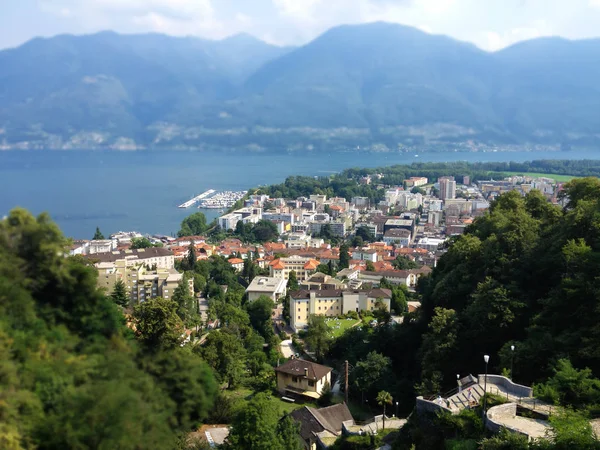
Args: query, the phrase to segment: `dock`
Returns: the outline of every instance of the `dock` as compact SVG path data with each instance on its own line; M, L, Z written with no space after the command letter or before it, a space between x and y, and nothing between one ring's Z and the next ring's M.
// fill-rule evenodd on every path
M187 208L193 205L199 201L215 193L217 191L213 189L210 189L197 196L186 202L178 206L180 208Z

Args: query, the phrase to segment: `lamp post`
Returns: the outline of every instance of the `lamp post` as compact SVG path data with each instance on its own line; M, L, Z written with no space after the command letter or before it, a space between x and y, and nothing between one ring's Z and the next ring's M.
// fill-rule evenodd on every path
M397 401L395 402L396 410L396 417L398 417L398 408L399 402Z
M456 374L457 383L458 387L458 393L462 392L461 391L460 376L460 374Z
M485 425L486 419L487 395L487 375L488 369L489 355L484 355L485 368L484 387L484 395L483 416L482 418Z
M511 377L511 381L514 381L514 374L513 370L514 366L514 354L515 346L513 345L511 345L511 373L510 371Z

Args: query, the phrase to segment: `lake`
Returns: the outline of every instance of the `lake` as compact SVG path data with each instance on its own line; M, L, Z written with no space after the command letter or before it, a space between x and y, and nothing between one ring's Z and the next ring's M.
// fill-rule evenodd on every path
M0 151L0 217L16 206L24 207L35 213L48 211L67 236L90 240L97 225L105 235L119 231L170 234L176 233L183 218L198 210L193 207L186 210L177 208L179 204L208 189L225 190L243 190L260 185L282 182L289 175L324 175L352 167L375 167L396 164L409 164L416 161L523 161L537 159L600 159L598 151L574 151L566 153L549 152L443 153L423 153L416 157L412 154L390 153L310 153L306 154L270 153L154 151L142 152L92 151ZM204 211L209 221L218 215L218 210Z

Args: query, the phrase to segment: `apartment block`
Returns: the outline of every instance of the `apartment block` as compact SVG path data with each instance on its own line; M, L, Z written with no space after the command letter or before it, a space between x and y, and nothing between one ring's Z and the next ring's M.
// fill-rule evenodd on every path
M273 260L269 265L270 273L270 277L288 280L290 271L295 271L298 282L299 281L305 281L315 272L320 262L310 258L294 255L292 256Z
M128 266L145 265L149 267L155 267L158 269L174 269L174 255L171 250L161 247L155 247L144 249L131 249L120 251L116 251L93 254L88 255L87 258L94 263L114 263L120 260L125 260Z
M357 290L349 290L336 289L332 290L314 290L312 291L304 290L291 293L290 298L290 308L291 326L296 331L306 328L308 324L308 319L310 315L323 315L329 317L333 317L342 314L346 314L351 311L373 311L377 302L381 301L389 311L391 303L391 291L387 289Z

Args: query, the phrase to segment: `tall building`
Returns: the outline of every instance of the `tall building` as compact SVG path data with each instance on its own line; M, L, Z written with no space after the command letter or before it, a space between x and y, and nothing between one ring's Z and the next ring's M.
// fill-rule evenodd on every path
M456 195L456 183L453 177L442 177L438 179L439 185L440 199L444 200L449 199L454 199Z

